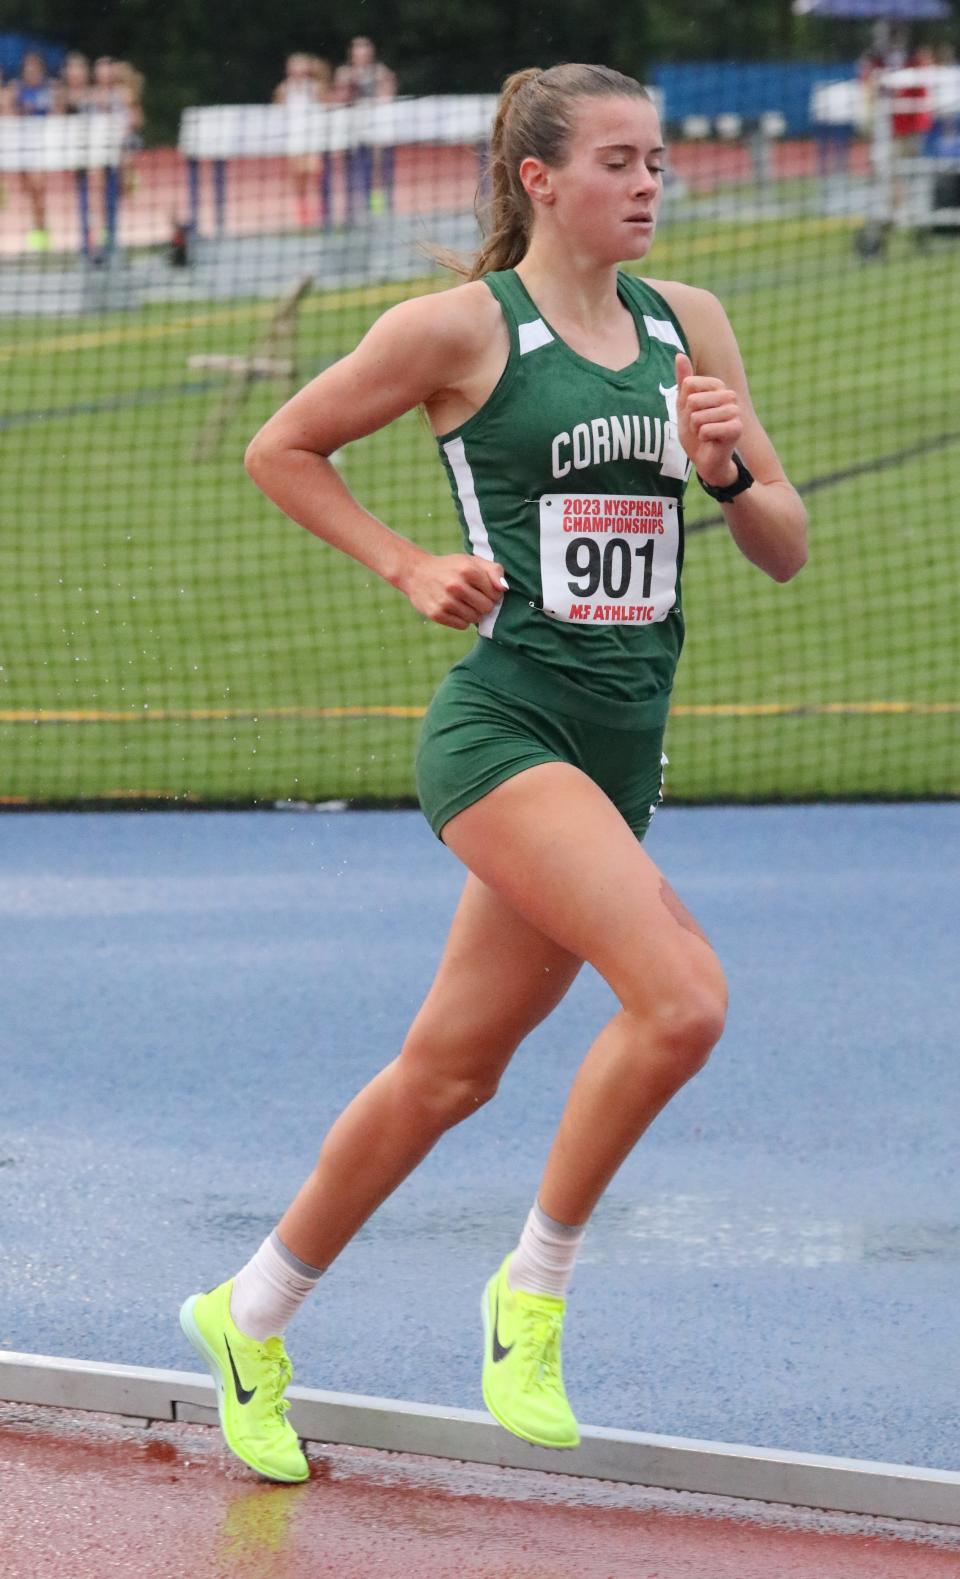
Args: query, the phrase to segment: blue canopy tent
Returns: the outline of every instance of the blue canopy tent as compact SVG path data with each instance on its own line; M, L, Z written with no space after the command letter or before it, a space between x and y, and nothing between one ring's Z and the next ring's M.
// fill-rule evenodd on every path
M60 70L66 55L65 47L35 35L9 32L0 34L0 76L5 80L15 76L20 70L24 55L29 52L36 52L42 56L50 72L54 73Z
M901 21L905 22L948 19L951 13L950 7L946 0L793 0L793 14L828 18Z

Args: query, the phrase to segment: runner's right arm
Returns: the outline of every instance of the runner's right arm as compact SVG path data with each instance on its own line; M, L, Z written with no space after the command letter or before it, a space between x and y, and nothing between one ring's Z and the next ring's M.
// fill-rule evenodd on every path
M248 445L244 464L253 480L285 513L315 535L354 558L404 593L417 611L434 621L460 630L478 622L501 599L504 583L501 565L466 554L434 555L392 530L357 503L328 457L342 446L381 429L406 412L426 403L451 383L451 369L466 368L483 350L487 291L482 285L467 285L399 304L379 318L355 350L311 381L270 419Z

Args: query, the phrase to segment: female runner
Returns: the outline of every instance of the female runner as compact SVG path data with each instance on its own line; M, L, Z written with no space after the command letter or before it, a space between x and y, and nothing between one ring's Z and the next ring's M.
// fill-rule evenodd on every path
M639 83L604 67L573 64L516 73L505 83L494 127L492 225L466 284L393 307L376 322L356 350L304 388L252 440L246 462L252 478L289 516L389 581L424 617L459 630L478 625L479 641L442 683L425 720L418 753L419 797L433 828L468 871L439 972L396 1058L357 1095L327 1133L316 1166L274 1231L235 1277L184 1304L181 1324L216 1378L224 1436L237 1456L273 1480L304 1480L308 1465L285 1415L290 1366L281 1335L292 1314L353 1235L449 1128L488 1101L518 1044L560 1001L585 959L608 981L620 1004L578 1070L520 1240L485 1286L483 1398L504 1427L533 1443L565 1449L579 1440L561 1373L561 1333L567 1287L586 1223L607 1185L658 1112L701 1067L723 1030L725 978L707 938L641 846L661 788L661 742L681 640L682 495L691 465L722 508L737 548L776 581L788 581L806 561L806 513L753 410L736 341L719 301L702 289L620 273L618 265L650 251L661 196L664 153L656 109ZM436 556L393 532L355 502L327 457L420 404L428 411L470 550Z

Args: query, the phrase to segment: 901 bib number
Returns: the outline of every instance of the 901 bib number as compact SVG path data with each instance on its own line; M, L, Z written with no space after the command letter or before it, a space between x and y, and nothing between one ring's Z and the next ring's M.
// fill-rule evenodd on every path
M548 495L540 498L540 551L543 612L567 622L648 624L664 620L675 606L679 536L678 504L673 498L628 496Z
M565 555L565 564L571 578L567 584L571 592L579 598L591 598L600 588L608 599L619 599L625 596L632 583L631 545L625 537L610 537L602 548L596 538L579 535L568 542ZM649 599L652 585L654 541L649 537L644 544L633 547L632 553L644 562L642 585L639 592L640 598Z

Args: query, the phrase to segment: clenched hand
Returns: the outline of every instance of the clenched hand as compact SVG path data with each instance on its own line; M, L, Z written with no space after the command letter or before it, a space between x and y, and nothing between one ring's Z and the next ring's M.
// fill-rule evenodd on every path
M418 613L439 624L461 630L477 623L501 601L506 585L502 566L496 562L467 554L434 555L425 554L417 559L402 583L401 589Z
M678 353L675 360L678 389L677 416L680 442L701 478L712 486L725 487L737 476L732 454L743 434L743 423L737 394L719 378L695 374L690 358L685 353Z

